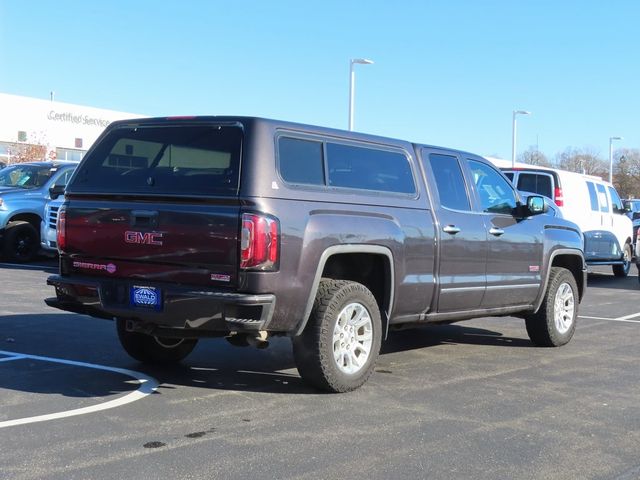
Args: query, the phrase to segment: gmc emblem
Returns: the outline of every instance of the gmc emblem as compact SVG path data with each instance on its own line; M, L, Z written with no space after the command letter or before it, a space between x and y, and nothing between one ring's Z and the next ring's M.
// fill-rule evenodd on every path
M125 231L124 236L125 242L131 244L137 244L156 245L160 246L163 245L162 239L163 235L162 233L152 232L147 232L145 233L137 231Z

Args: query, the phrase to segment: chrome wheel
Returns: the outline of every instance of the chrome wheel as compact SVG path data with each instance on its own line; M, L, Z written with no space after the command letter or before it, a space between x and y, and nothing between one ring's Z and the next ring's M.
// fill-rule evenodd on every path
M333 349L334 359L339 370L344 373L349 374L354 374L360 371L365 365L370 355L373 341L373 325L370 313L365 306L359 303L349 303L339 314L334 328L333 337Z
M560 285L557 290L554 301L554 320L557 331L561 334L563 334L569 331L574 321L575 303L574 293L573 290L569 284L565 282Z

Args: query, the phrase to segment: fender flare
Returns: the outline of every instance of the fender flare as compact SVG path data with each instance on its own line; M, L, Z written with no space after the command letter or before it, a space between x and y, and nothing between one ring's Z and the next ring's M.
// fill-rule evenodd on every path
M296 336L300 335L303 331L309 319L325 266L330 257L337 254L352 253L368 253L382 255L388 258L390 269L390 284L388 302L388 312L381 312L381 314L386 316L385 327L382 338L386 338L389 322L389 315L393 308L395 284L394 262L392 251L387 247L378 245L362 244L347 244L343 245L334 245L324 250L320 257L302 320L294 334Z
M580 258L582 266L582 272L585 277L583 284L583 296L584 294L584 288L586 288L586 275L587 269L584 257L580 250L572 249L562 249L557 249L551 252L544 281L539 296L534 305L534 312L537 312L540 308L545 297L548 285L554 258L559 255L564 255L566 254L578 257Z

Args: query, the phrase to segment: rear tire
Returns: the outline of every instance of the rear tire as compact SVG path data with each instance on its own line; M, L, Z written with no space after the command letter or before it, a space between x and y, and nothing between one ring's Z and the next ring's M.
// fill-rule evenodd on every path
M23 221L12 221L6 226L5 233L3 251L5 257L9 262L24 263L31 261L35 256L39 249L39 236L37 230L29 222Z
M317 388L331 392L345 392L354 390L363 385L372 373L380 350L382 334L382 325L378 305L372 293L362 284L349 281L324 279L320 283L311 314L305 329L301 335L293 338L293 353L299 373L306 382Z
M121 344L126 352L133 358L143 363L156 364L171 364L179 362L190 354L197 344L197 339L187 339L159 337L128 331L126 329L126 320L122 319L117 319L117 333Z
M632 255L631 248L630 244L626 243L624 249L624 264L620 265L612 265L613 272L616 277L626 277L630 270L632 259Z
M570 341L575 331L578 312L579 297L576 281L569 270L559 267L552 267L548 285L542 305L536 313L525 317L526 328L530 339L536 346L547 347L555 347L563 345Z

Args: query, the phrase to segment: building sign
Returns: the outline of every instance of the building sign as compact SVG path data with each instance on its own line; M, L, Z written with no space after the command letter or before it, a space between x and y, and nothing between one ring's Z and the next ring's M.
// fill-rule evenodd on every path
M52 110L48 112L47 118L52 121L65 122L69 123L103 127L103 128L109 125L110 121L105 119L97 118L82 114L76 115L70 112L60 113Z

